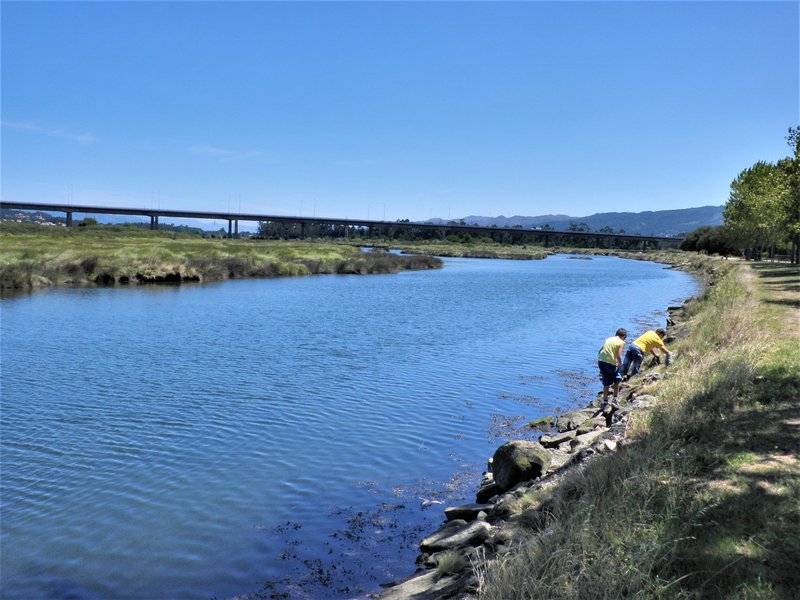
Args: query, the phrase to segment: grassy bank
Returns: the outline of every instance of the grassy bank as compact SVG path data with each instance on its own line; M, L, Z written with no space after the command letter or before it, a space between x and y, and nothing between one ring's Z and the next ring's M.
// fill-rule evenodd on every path
M149 283L222 280L227 278L291 276L326 273L348 274L391 273L403 270L439 268L442 262L432 257L399 256L392 254L366 254L348 245L316 242L206 239L198 237L129 228L100 227L96 228L2 227L0 231L0 288L7 289L60 285Z
M446 241L426 241L411 243L400 242L396 244L404 253L422 255L467 258L491 258L525 260L546 258L549 253L545 248L531 245L508 245L478 242L466 243L457 243Z
M673 345L677 358L670 370L671 376L647 391L659 399L653 410L634 413L627 432L627 443L617 453L599 458L565 482L552 509L532 515L530 538L482 574L480 597L486 600L583 598L797 598L800 584L800 510L800 331L800 274L789 266L720 263L721 276L692 308L692 316L683 326L685 335Z

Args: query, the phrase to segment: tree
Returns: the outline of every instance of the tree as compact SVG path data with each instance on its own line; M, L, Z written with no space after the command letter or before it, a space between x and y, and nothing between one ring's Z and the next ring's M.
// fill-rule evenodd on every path
M713 227L711 226L703 226L687 234L679 246L681 250L702 252L703 251L709 254L719 254L725 256L729 255L735 251L735 246L730 243L728 230L722 226Z
M726 226L732 234L733 239L741 249L753 251L758 259L765 248L769 248L774 255L774 245L788 232L786 227L789 189L789 181L784 168L768 162L760 161L754 165L742 171L731 184L730 196L723 213Z
M787 157L778 162L778 166L782 169L787 179L789 189L785 197L783 209L787 234L791 244L791 261L796 264L800 263L800 126L788 129L787 142L793 149L793 157Z
M574 222L570 222L569 226L568 231L573 232L588 232L592 230L587 224L583 222L579 223Z

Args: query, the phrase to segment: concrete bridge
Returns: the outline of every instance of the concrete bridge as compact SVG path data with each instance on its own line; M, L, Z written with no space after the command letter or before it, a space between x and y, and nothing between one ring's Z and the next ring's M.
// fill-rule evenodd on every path
M73 225L73 214L108 214L150 217L150 229L157 229L160 217L221 220L228 222L228 238L239 238L239 222L273 222L300 225L302 238L307 226L314 224L373 228L385 232L390 228L412 230L435 230L444 238L448 232L487 235L500 232L506 232L512 235L526 234L544 238L546 245L557 239L595 239L598 244L618 240L641 243L644 250L650 244L657 249L664 245L678 245L683 238L659 236L648 236L618 233L563 231L535 229L490 227L464 224L438 224L403 221L391 221L289 216L247 213L218 212L116 207L68 204L54 204L4 201L0 200L0 209L15 209L65 213L68 228Z

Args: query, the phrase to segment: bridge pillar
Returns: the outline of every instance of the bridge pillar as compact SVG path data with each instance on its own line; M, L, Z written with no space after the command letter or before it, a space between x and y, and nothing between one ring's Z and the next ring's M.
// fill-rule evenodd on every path
M150 215L150 229L153 230L157 230L158 228L158 216L154 215Z
M71 212L66 212L66 226L68 227L72 227L73 225L73 213Z
M300 239L305 239L306 222L301 222L300 225Z
M239 238L239 219L235 220L235 233L234 235L236 240Z
M232 220L230 219L228 219L228 232L227 236L229 240L232 236Z

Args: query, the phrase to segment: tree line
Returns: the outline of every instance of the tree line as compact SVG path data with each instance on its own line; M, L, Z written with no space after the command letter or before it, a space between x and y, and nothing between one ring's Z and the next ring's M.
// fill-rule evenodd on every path
M688 234L681 245L681 249L701 251L725 255L739 254L749 259L760 260L766 257L772 259L779 255L787 255L793 264L800 264L800 126L788 128L787 142L793 151L793 156L788 156L774 163L759 161L740 172L730 185L730 194L723 213L724 225L717 227L702 227Z
M445 240L451 243L521 245L525 244L624 249L634 249L642 245L639 241L614 238L608 239L601 236L584 238L562 237L548 225L535 229L526 229L519 225L505 230L493 225L479 234L463 231L455 231L447 225L468 226L465 221L452 221L435 228L409 226L410 220L397 220L398 225L388 223L380 225L360 226L337 224L325 224L309 222L302 226L298 223L272 221L259 223L257 232L255 237L263 239L339 239L363 240L367 242L380 241L401 241L409 242ZM584 223L572 223L567 231L590 233L591 229ZM621 229L615 231L610 227L604 227L596 233L625 235L625 231Z

